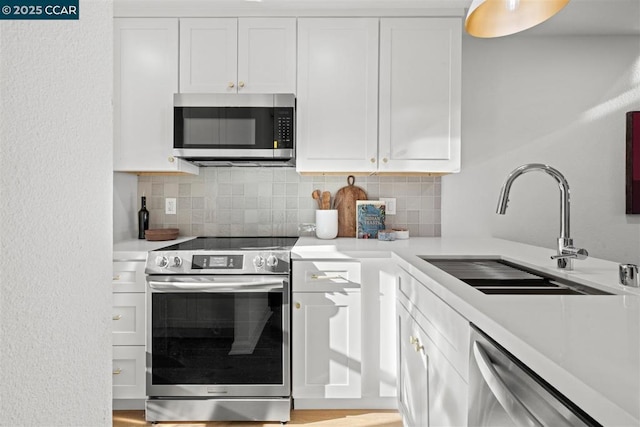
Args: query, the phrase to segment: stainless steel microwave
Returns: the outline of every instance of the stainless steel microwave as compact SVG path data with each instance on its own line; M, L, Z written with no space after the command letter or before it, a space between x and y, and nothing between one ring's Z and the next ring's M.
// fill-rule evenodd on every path
M174 94L174 137L173 152L175 157L182 158L202 166L235 165L278 166L295 165L295 96L291 94Z

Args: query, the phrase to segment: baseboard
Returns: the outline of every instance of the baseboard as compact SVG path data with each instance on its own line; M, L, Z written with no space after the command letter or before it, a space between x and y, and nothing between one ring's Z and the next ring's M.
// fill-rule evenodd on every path
M393 397L388 398L372 398L350 399L301 399L293 398L293 409L353 409L364 410L368 409L385 410L398 410L397 398Z
M112 404L114 410L145 410L145 399L113 399Z

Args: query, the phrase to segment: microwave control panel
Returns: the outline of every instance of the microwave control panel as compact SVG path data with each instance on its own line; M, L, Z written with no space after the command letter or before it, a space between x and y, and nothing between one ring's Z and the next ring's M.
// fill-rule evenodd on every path
M277 107L274 110L274 148L293 148L294 125L293 108Z

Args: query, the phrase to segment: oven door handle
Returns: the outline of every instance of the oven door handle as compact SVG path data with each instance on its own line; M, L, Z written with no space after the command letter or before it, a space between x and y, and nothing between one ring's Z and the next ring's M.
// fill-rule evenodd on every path
M149 286L152 290L165 291L173 291L177 290L186 291L215 292L221 293L228 292L248 292L263 291L284 290L284 279L278 280L249 281L241 282L220 282L216 281L193 283L195 282L173 281L148 281Z

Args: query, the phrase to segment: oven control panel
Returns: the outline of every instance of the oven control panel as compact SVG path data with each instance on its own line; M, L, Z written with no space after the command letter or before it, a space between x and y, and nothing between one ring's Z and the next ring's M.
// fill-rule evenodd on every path
M244 261L244 255L193 255L191 269L196 270L210 269L213 270L222 269L229 270L227 269L241 270L243 269Z
M290 270L290 253L282 251L257 251L240 253L236 252L223 253L219 252L213 253L207 253L192 251L158 251L154 253L150 252L147 261L146 274L287 274Z

